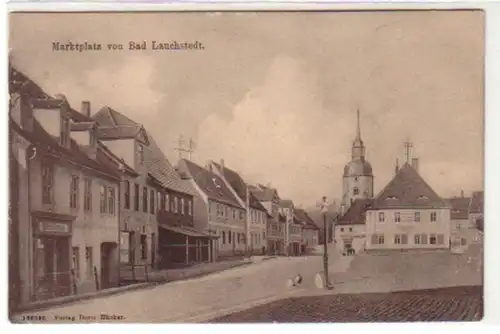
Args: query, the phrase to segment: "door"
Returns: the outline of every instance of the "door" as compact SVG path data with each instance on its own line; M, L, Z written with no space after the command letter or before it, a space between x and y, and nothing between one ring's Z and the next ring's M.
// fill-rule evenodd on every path
M151 266L154 270L156 267L156 237L155 233L152 233L151 236Z
M35 266L34 270L35 276L35 300L44 300L69 295L71 290L69 246L69 238L65 237L53 237L41 236L35 238Z
M112 267L113 259L112 257L117 244L111 243L101 243L101 266L100 270L101 274L100 283L99 289L105 289L109 288L113 286Z

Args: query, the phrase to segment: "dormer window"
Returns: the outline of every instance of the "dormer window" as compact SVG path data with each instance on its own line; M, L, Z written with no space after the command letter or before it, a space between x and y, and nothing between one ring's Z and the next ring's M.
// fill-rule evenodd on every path
M61 118L60 138L60 142L61 146L66 147L68 146L69 138L69 120L67 117L63 116Z
M138 144L137 145L138 155L139 163L144 163L144 149L142 145Z
M418 195L417 200L428 200L429 198L427 196L423 195L419 196Z

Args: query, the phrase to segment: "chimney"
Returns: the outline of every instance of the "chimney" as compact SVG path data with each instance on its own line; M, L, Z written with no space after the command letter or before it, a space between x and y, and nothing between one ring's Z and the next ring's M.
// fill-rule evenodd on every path
M91 108L90 101L82 101L81 106L81 113L87 117L90 118Z
M461 190L461 197L464 198L464 190Z
M418 173L419 171L419 159L417 158L412 158L412 166Z
M224 159L222 159L220 160L221 172L225 171L224 170L224 166L225 167L224 163Z

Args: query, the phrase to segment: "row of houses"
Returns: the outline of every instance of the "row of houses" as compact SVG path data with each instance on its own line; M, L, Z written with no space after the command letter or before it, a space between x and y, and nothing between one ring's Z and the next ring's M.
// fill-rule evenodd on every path
M230 257L257 254L299 255L317 244L319 229L305 211L295 207L292 201L280 198L277 190L269 186L248 184L238 173L219 162L210 161L202 166L184 158L174 166L167 159L154 139L144 126L107 106L92 113L90 101L82 101L80 110L74 109L63 95L50 96L24 74L12 66L8 69L10 94L9 125L10 196L9 201L9 294L10 308L48 299L113 287L120 284L120 269L129 266L143 266L147 270L174 268Z

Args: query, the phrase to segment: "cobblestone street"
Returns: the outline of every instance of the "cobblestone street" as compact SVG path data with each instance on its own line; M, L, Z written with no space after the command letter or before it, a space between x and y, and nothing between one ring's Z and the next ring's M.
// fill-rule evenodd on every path
M388 293L327 295L292 298L278 301L226 316L211 320L210 323L236 323L303 322L401 322L424 321L476 321L481 320L483 313L483 287L455 287L432 290L423 290L407 292Z

